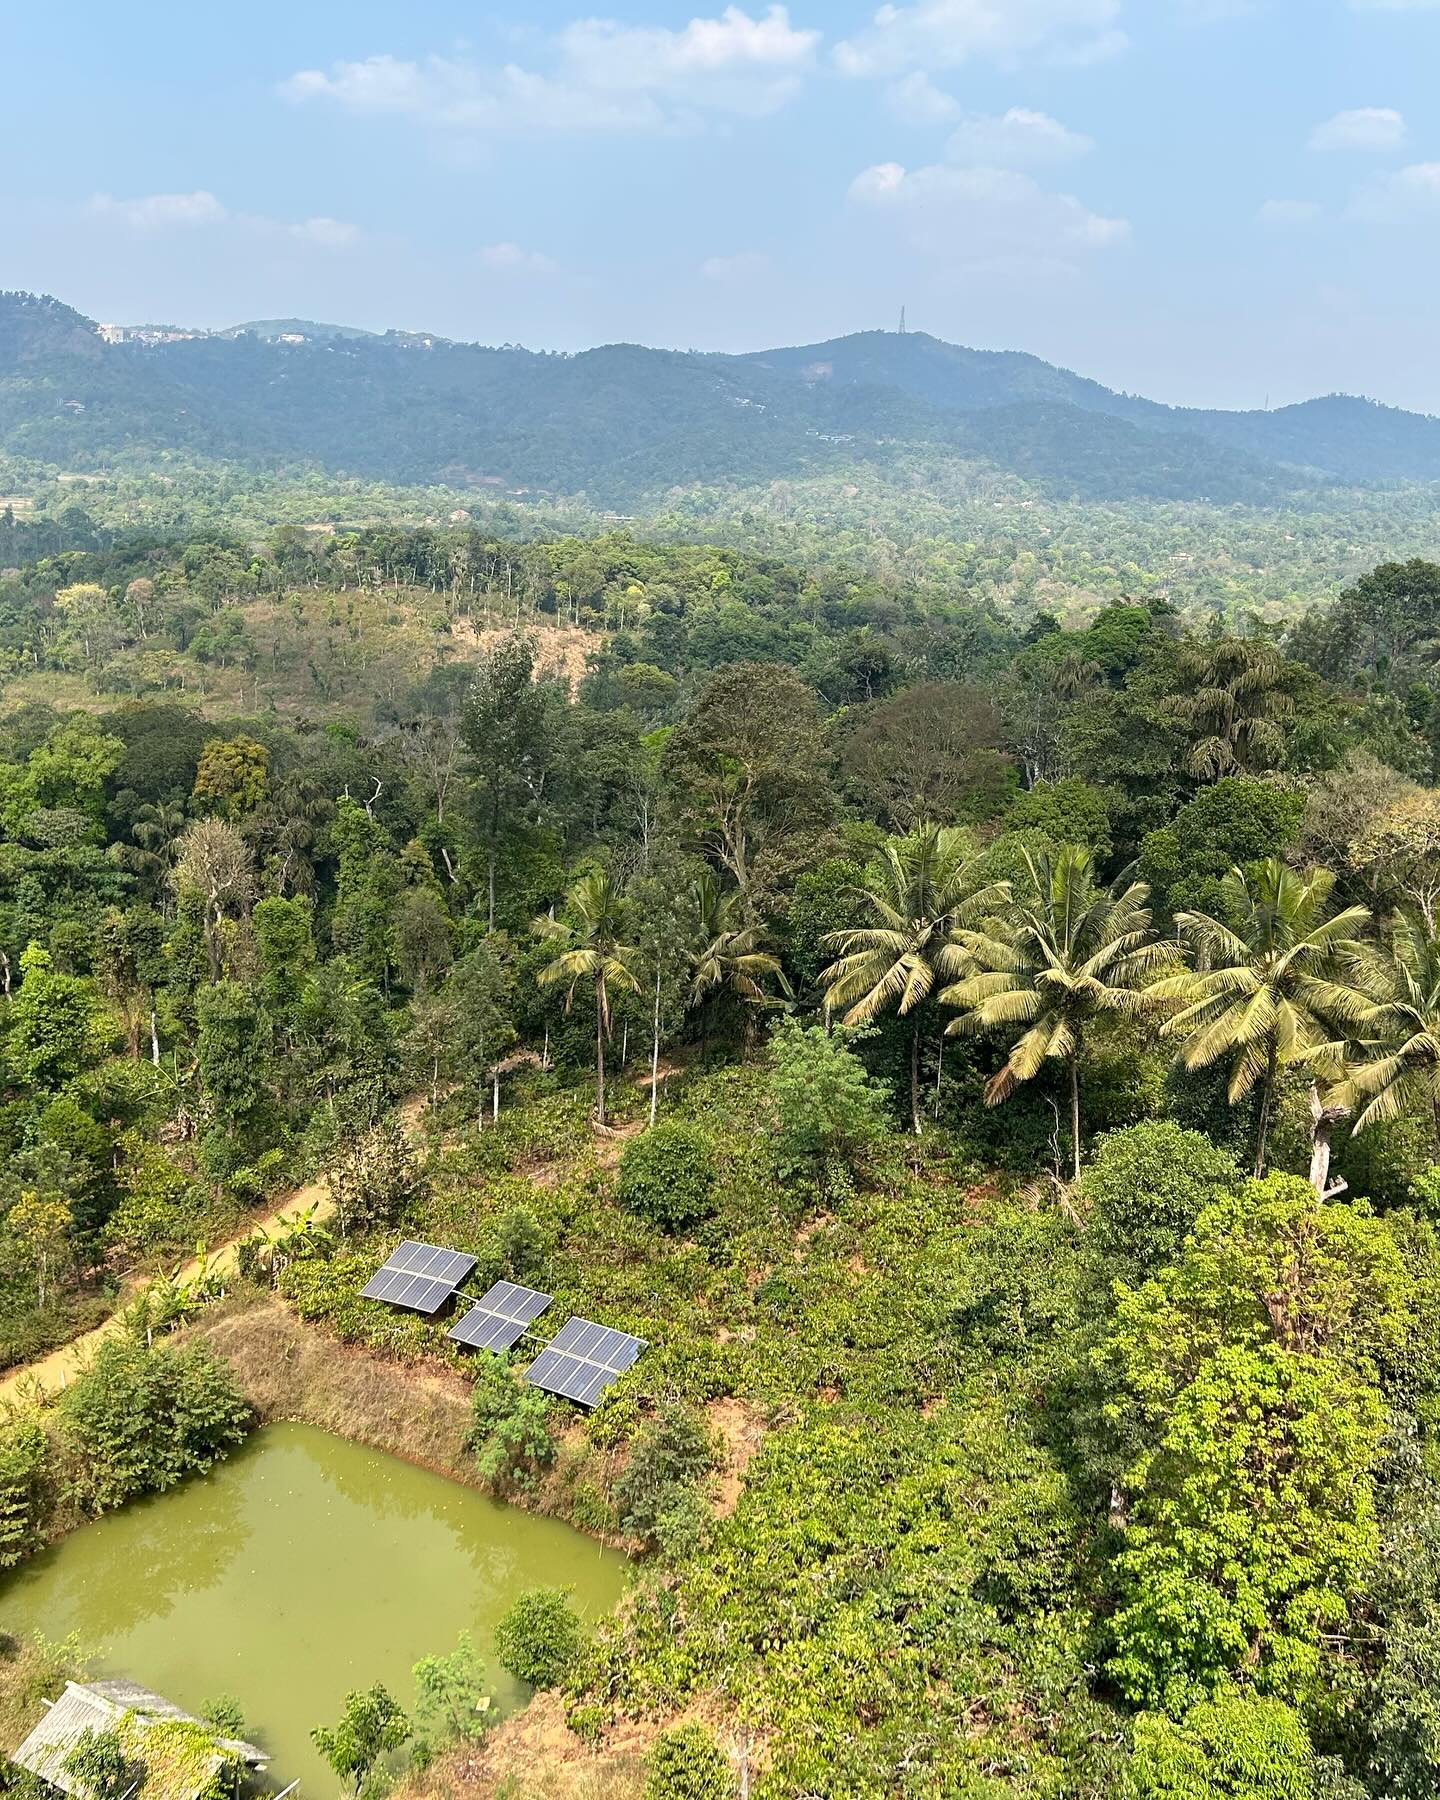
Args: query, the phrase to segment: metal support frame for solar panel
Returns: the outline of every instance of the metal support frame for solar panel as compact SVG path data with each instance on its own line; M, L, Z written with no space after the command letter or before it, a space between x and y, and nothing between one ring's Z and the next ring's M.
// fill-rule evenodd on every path
M447 1337L471 1348L501 1352L513 1348L529 1327L552 1303L552 1296L501 1279L495 1283L447 1333Z
M361 1290L361 1296L428 1314L434 1314L449 1300L476 1265L477 1257L438 1246L407 1240L400 1244L383 1265Z
M589 1408L595 1405L605 1390L635 1364L647 1341L579 1317L571 1317L526 1371L526 1381L544 1390L561 1395Z

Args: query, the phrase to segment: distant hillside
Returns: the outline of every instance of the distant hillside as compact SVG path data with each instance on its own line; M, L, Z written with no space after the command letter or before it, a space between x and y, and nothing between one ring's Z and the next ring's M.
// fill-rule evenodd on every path
M743 356L702 355L615 344L573 356L467 345L411 333L376 334L303 320L267 320L165 344L103 343L90 321L53 299L0 295L0 450L81 471L183 451L267 469L302 462L373 480L581 496L600 507L633 511L695 484L750 488L876 464L924 487L939 462L1060 499L1115 501L1131 498L1265 504L1329 481L1358 484L1440 479L1440 421L1339 397L1268 413L1235 414L1170 408L1113 391L1027 354L970 351L921 334L864 333L826 343Z
M248 334L264 341L276 341L286 338L299 337L309 341L354 340L372 338L379 334L361 328L302 319L250 320L212 334L226 339Z

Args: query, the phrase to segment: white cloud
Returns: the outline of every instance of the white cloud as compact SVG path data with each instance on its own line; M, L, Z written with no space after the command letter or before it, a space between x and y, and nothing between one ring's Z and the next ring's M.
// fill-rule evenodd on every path
M940 124L960 117L961 107L957 100L934 85L923 70L917 70L890 84L886 91L886 98L893 112L908 123L921 125Z
M415 62L384 54L297 72L280 85L281 95L295 102L328 101L357 112L395 114L457 131L645 130L685 123L706 113L761 114L783 106L813 63L820 32L792 26L786 6L774 5L757 17L732 4L718 18L693 18L681 29L630 26L606 19L578 19L544 41L550 66L546 71L434 55Z
M952 68L981 57L1009 64L1031 54L1068 62L1094 60L1122 49L1127 41L1118 27L1121 0L918 0L909 5L885 4L876 12L869 26L836 46L835 60L842 73L854 76L897 76L912 68Z
M479 260L491 270L538 274L554 274L560 266L554 259L540 252L526 249L513 242L504 241L484 246L478 252Z
M159 194L120 200L102 192L91 197L87 209L92 216L109 221L137 235L148 235L218 226L255 235L278 235L325 249L345 248L357 242L361 235L357 226L326 216L314 216L292 224L258 215L232 212L212 193L202 190L187 194Z
M284 228L290 237L324 248L345 248L357 242L361 234L355 225L326 216L315 216Z
M1319 203L1310 200L1272 199L1265 201L1258 210L1257 217L1261 224L1276 229L1290 229L1308 225L1320 217L1322 209Z
M1045 113L1016 107L999 116L974 116L964 121L948 139L946 157L955 162L1013 168L1061 161L1085 154L1094 148L1092 139L1071 130Z
M1348 150L1384 152L1398 148L1406 137L1406 124L1402 115L1392 108L1366 107L1339 112L1314 128L1308 141L1310 149L1316 151Z
M768 259L760 252L749 250L727 255L717 255L706 258L700 266L700 273L706 280L723 283L750 280L763 275L768 269Z
M1012 272L1071 266L1079 256L1116 246L1129 237L1129 222L1096 214L1073 196L1044 190L1031 176L1009 170L932 165L909 171L897 163L883 163L863 171L850 186L852 203L894 223L913 247L962 266Z
M1387 175L1363 188L1354 198L1348 210L1351 216L1370 222L1387 223L1408 223L1440 214L1440 161L1411 165Z
M118 199L104 193L96 193L89 202L89 210L97 216L115 221L136 232L149 233L211 225L223 222L228 216L226 209L212 192L201 190L189 193L156 194L128 199Z

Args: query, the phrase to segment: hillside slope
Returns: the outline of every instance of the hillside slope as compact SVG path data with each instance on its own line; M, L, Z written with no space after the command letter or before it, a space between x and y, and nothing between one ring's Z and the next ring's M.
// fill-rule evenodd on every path
M973 351L918 334L873 333L748 357L661 351L622 343L569 356L463 344L406 333L359 336L329 325L300 343L281 343L251 327L167 344L106 344L83 316L53 300L0 294L0 450L78 471L151 461L175 452L270 469L302 464L374 480L580 496L605 509L632 510L697 483L743 488L875 465L904 469L922 486L938 461L1060 499L1198 501L1267 504L1328 479L1357 483L1440 479L1440 421L1352 400L1317 401L1269 415L1174 410L1115 392L1029 355Z

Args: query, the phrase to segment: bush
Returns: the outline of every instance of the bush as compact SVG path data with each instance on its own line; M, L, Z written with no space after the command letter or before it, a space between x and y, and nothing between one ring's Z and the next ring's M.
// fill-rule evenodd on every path
M344 1137L325 1167L342 1236L392 1223L413 1207L427 1189L416 1152L400 1124L388 1119L356 1135Z
M655 1741L649 1755L644 1800L733 1800L735 1785L729 1763L713 1737L703 1726L692 1722L662 1732Z
M209 1469L245 1437L253 1418L228 1367L200 1343L177 1348L112 1337L101 1344L89 1369L64 1392L57 1408L73 1467L72 1483L75 1497L85 1509L100 1513L118 1506L135 1495L167 1489L191 1473Z
M854 1171L863 1153L885 1136L888 1089L874 1080L848 1045L858 1034L803 1027L794 1019L783 1020L775 1031L769 1043L769 1097L775 1124L781 1177L806 1177L832 1183Z
M620 1163L619 1200L626 1209L666 1231L683 1230L712 1215L716 1173L713 1149L708 1135L695 1124L676 1120L659 1123L627 1144Z
M1087 1245L1109 1280L1118 1277L1134 1282L1172 1260L1201 1212L1213 1202L1239 1192L1242 1176L1233 1158L1198 1132L1184 1129L1169 1120L1151 1120L1102 1136L1081 1181L1080 1192L1088 1206Z
M635 1438L628 1464L615 1487L615 1500L622 1527L653 1546L666 1533L661 1529L668 1516L696 1496L696 1488L714 1465L714 1445L703 1418L689 1407L672 1405L641 1430Z
M496 1653L501 1664L512 1676L539 1689L559 1686L576 1664L582 1645L582 1632L579 1619L565 1592L554 1588L535 1588L522 1593L499 1621L495 1636Z
M1178 1723L1162 1715L1144 1714L1136 1721L1132 1770L1136 1800L1312 1800L1312 1750L1303 1724L1291 1708L1275 1700L1245 1698L1222 1691L1214 1701L1196 1705Z
M554 1461L556 1446L550 1431L548 1402L538 1390L520 1385L506 1361L497 1355L483 1354L476 1359L471 1401L471 1422L465 1445L475 1456L480 1475L490 1485L502 1490L527 1486Z
M50 1463L50 1439L37 1415L20 1413L0 1422L0 1569L15 1565L31 1552L39 1542L44 1500L44 1486Z

